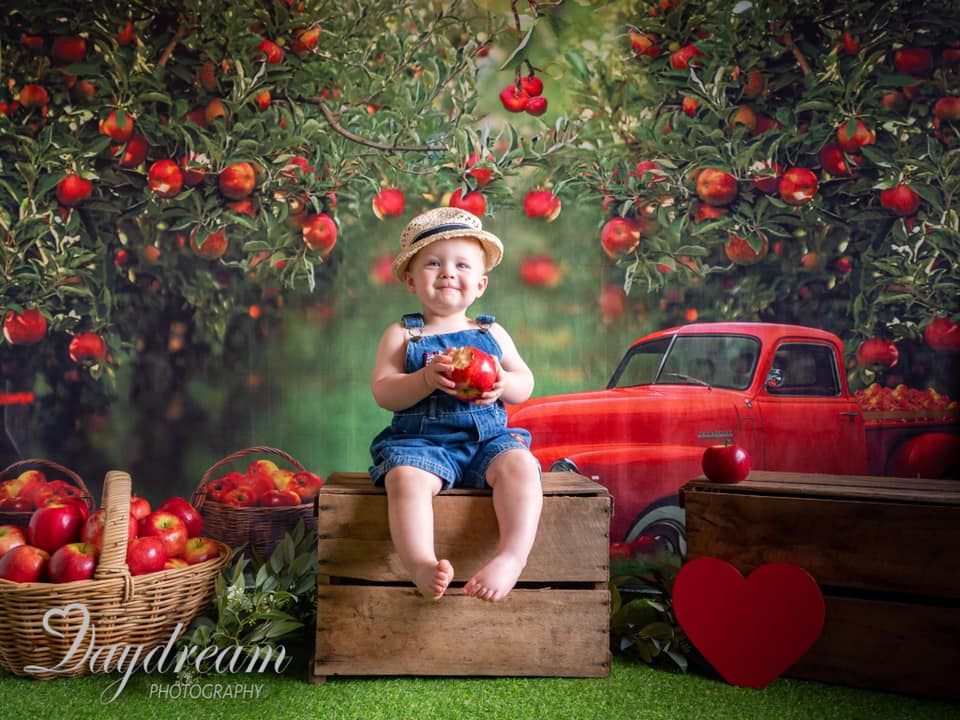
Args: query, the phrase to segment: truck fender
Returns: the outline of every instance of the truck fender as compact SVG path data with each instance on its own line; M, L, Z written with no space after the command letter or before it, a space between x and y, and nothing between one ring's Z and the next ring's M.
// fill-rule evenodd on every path
M960 479L960 435L938 432L932 432L913 437L900 444L888 458L885 475L895 477L926 478L949 478Z

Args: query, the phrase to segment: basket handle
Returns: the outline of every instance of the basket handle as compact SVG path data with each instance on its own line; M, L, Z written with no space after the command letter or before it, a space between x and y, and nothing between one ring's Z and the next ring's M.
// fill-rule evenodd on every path
M124 580L124 590L123 601L128 602L134 594L133 580L126 562L132 482L130 475L126 472L113 470L106 473L101 504L105 512L103 537L99 559L94 576L97 581L120 577Z
M6 479L21 470L38 465L47 467L64 475L76 485L80 491L80 496L88 506L91 512L95 509L93 496L80 476L72 470L60 464L50 460L37 458L28 458L12 463L0 472L0 481Z
M199 510L203 507L206 495L206 487L215 477L216 473L224 466L247 455L256 454L270 454L275 455L283 459L295 468L299 472L305 472L305 467L289 454L279 449L266 446L255 446L239 450L221 459L207 470L193 494L191 503Z

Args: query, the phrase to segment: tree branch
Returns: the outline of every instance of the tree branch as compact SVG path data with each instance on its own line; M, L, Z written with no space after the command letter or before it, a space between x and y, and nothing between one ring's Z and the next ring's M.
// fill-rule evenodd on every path
M347 139L360 145L387 152L441 152L447 150L447 146L437 145L410 145L410 146L386 143L368 139L349 131L341 125L338 118L322 99L296 95L295 100L316 105L321 111L331 128Z
M793 54L805 77L811 75L813 71L809 63L794 41L791 34L788 32L783 35L783 43Z
M177 30L164 50L159 59L159 65L164 67L171 56L175 48L185 36L187 31L187 26L185 21L182 18L177 29Z

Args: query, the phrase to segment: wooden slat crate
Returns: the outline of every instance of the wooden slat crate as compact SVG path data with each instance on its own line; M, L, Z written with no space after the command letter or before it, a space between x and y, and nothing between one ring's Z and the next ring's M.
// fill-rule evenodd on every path
M955 668L960 667L960 502L960 485L956 481L770 472L753 472L745 482L731 485L712 483L700 477L680 491L686 514L688 559L707 556L728 560L745 575L766 562L790 562L807 569L820 584L827 605L822 636L786 674L792 677L948 698L960 697Z
M462 584L496 552L498 531L489 491L452 490L435 497L435 540L439 556L449 558L456 572L452 586L438 602L426 601L414 588L394 551L388 528L386 496L381 488L374 488L364 473L331 474L318 499L318 603L316 649L312 675L316 682L333 675L559 676L600 678L609 674L609 524L612 500L605 488L573 473L543 473L544 506L535 544L517 587L502 602L490 603L463 595Z

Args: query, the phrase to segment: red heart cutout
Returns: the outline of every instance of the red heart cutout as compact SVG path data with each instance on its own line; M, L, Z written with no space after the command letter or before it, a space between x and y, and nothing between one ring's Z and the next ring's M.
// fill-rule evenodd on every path
M819 636L824 622L825 606L821 591L815 579L804 568L788 563L770 563L758 567L745 579L733 565L717 558L703 557L684 564L678 573L671 591L676 620L692 643L729 684L761 689L785 671L805 653Z

